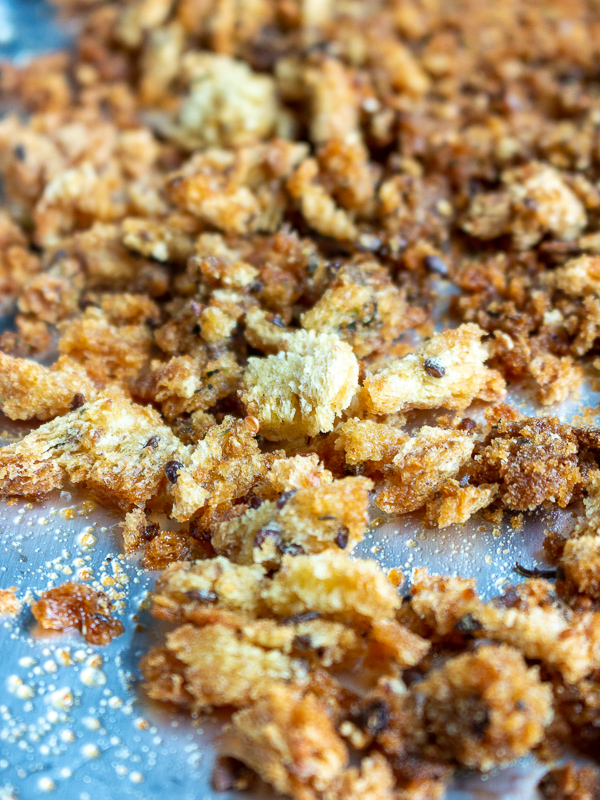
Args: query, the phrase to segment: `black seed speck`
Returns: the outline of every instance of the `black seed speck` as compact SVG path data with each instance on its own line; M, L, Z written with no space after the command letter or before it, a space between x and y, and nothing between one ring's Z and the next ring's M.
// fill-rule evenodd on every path
M482 629L482 625L471 613L467 613L457 621L454 627L456 631L465 634L471 634Z
M551 579L556 578L556 568L544 569L536 567L530 569L523 566L517 562L515 565L515 571L523 577L530 578L536 578Z
M464 417L460 422L457 427L459 430L466 431L470 431L476 429L477 425L476 421L468 417Z
M305 551L303 549L300 545L292 543L281 543L277 546L279 550L282 555L296 556L303 555Z
M86 402L85 396L81 393L76 393L73 397L70 404L70 410L76 410L82 407Z
M347 547L349 539L349 531L347 527L343 526L336 535L335 540L336 545L341 549L345 549Z
M173 460L168 462L165 466L165 473L168 479L172 483L176 483L178 478L179 473L184 467L183 463Z
M471 722L471 728L476 738L481 739L483 738L489 726L491 721L489 712L487 708L481 708L474 713Z
M193 589L185 592L186 597L191 600L206 604L213 604L218 602L218 597L217 593L211 590Z
M315 612L307 611L290 616L281 620L281 624L286 625L294 625L315 620L320 618L321 614L319 612Z
M376 736L387 728L390 722L390 710L386 701L382 699L376 699L366 705L360 708L353 714L354 719L357 725L364 729L372 735Z
M160 440L159 436L153 435L147 442L145 446L145 448L150 448L154 449L158 444Z
M432 359L426 359L424 363L424 368L428 375L432 376L430 377L440 378L444 377L445 373L445 368L438 362Z
M303 651L311 650L313 646L312 638L308 635L298 635L294 637L292 644L295 649Z
M277 546L281 540L281 532L278 528L270 527L268 523L260 529L255 535L253 545L260 549L267 539L272 539Z
M279 509L283 508L288 501L297 493L297 490L290 490L281 494L276 503L276 507Z

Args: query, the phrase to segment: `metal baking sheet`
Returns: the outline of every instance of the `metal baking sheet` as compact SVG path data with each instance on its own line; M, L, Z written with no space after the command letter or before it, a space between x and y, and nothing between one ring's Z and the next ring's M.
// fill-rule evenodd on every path
M40 632L26 604L17 619L0 620L0 800L32 800L54 794L62 800L150 800L177 795L180 800L212 800L210 777L214 756L214 744L222 719L188 717L147 702L139 687L138 658L162 638L163 627L149 616L145 605L156 575L140 569L137 560L121 556L120 515L94 505L86 494L75 490L53 494L42 503L8 502L0 505L0 589L15 585L21 597L34 599L35 593L68 580L84 580L113 594L126 633L107 647L89 647L78 635ZM505 585L518 579L513 569L516 561L532 565L540 556L544 528L571 524L571 512L551 511L528 516L522 530L514 530L507 515L499 527L477 518L463 527L441 531L425 529L416 515L390 521L370 533L356 553L410 573L413 567L428 566L432 571L476 577L480 591L487 597L497 594ZM22 61L35 53L68 45L72 32L58 23L43 0L0 0L0 57ZM537 796L535 787L543 768L530 759L487 775L458 775L447 800L531 800ZM568 422L586 406L597 407L600 395L587 390L580 398L552 411ZM2 421L1 428L5 443L25 427ZM266 800L274 795L262 785L245 797ZM515 398L526 411L535 413L524 399ZM236 795L218 795L225 800Z

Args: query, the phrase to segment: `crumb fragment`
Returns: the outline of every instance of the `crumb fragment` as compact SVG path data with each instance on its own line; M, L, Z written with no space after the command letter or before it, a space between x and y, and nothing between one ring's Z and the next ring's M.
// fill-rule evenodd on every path
M589 767L583 767L577 768L572 762L563 767L556 767L548 771L539 782L538 787L541 796L550 800L594 800L600 792L600 775L597 770Z
M66 630L75 629L80 630L87 643L96 645L105 645L124 633L123 625L119 620L113 618L110 599L102 592L95 591L86 585L67 582L45 592L31 607L33 615L42 628L49 630Z
M332 431L335 418L349 405L358 387L358 363L350 347L333 334L315 334L311 332L298 332L288 344L285 352L262 359L250 359L244 377L241 398L248 412L260 421L262 435L275 441L296 436L313 436L320 432Z
M364 403L369 413L384 414L418 408L423 409L443 407L460 410L465 409L476 398L491 401L498 399L504 395L505 385L499 373L484 366L488 356L487 348L480 342L484 332L475 325L469 324L434 336L417 352L392 363L374 374L367 377L364 383Z
M5 589L0 589L0 614L5 615L17 615L20 611L21 607L21 603L16 595L17 590L16 587L10 587Z
M337 548L350 552L362 538L368 523L368 493L373 483L365 478L348 477L317 488L303 488L282 494L278 501L266 501L257 509L250 509L241 516L220 525L212 539L214 550L239 563L262 563L277 564L285 552L316 553L329 548Z
M462 487L458 481L450 479L440 487L440 496L431 500L427 503L426 518L428 524L442 528L455 524L463 524L480 510L490 505L494 500L499 489L496 484L475 486L468 486Z
M67 356L62 356L49 368L28 360L12 357L0 352L0 384L1 406L3 413L12 419L27 419L36 418L43 421L65 414L71 409L75 398L83 397L85 402L94 400L98 392L96 386L89 378L84 368Z
M503 645L498 647L482 646L474 654L465 654L449 660L442 668L433 671L415 690L424 704L423 715L426 727L442 752L450 752L461 765L486 771L497 765L511 761L529 752L539 743L552 716L551 693L550 687L540 681L538 669L534 667L529 668L520 653L514 649Z
M336 732L330 719L322 705L310 693L302 697L298 692L280 687L272 690L252 707L238 712L232 720L232 733L221 750L227 755L235 757L248 765L279 792L300 797L315 798L335 780L341 777L348 759L346 746Z
M343 554L330 550L311 556L283 556L281 568L263 594L264 600L276 615L287 616L302 613L311 610L359 624L365 620L391 617L400 604L396 591L385 575L374 562L366 560L352 560Z
M375 502L378 507L389 513L406 513L422 507L437 494L448 479L454 477L462 466L468 462L474 446L473 438L463 432L423 426L414 437L409 438L400 447L391 464L387 466L384 472L386 479L382 487L375 496Z
M162 422L155 411L134 404L116 391L103 393L98 399L45 424L28 434L20 442L0 448L0 490L7 495L40 495L60 486L66 479L86 485L102 500L125 510L144 504L151 497L159 494L165 482L164 465L185 450L180 442Z

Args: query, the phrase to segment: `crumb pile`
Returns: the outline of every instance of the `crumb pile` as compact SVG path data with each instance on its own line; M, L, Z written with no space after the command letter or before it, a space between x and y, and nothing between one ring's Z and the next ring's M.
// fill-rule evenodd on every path
M32 422L31 432L0 449L0 494L35 498L75 483L123 514L123 548L159 574L151 613L174 626L141 663L150 698L192 710L234 709L214 778L215 789L245 788L256 774L295 800L436 800L459 767L487 771L530 753L555 761L566 742L596 757L600 749L600 429L563 423L548 411L530 419L502 400L514 381L542 408L566 400L595 368L600 341L600 7L595 0L481 2L475 0L54 0L64 14L78 18L79 35L73 52L49 54L21 67L2 64L0 92L7 113L0 121L0 285L4 302L16 312L14 329L0 336L0 405L7 418ZM546 537L555 580L535 573L487 603L478 597L474 580L428 574L387 576L375 562L350 556L369 528L373 507L391 515L417 512L432 529L462 524L475 514L525 513L553 505L584 509L571 532ZM78 628L90 644L105 644L123 631L105 594L70 582L46 592L32 610L43 628ZM550 771L540 785L544 797L582 799L598 796L595 772L567 767ZM0 595L0 611L17 612L20 600L9 589Z

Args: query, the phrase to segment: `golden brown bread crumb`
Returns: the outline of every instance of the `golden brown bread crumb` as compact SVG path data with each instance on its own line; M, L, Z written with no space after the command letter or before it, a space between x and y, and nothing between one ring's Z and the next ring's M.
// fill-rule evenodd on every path
M551 671L559 673L567 683L575 683L600 668L597 644L600 640L600 613L592 610L574 611L558 598L552 584L545 580L533 579L509 588L500 596L485 604L477 597L473 580L445 579L418 571L411 607L418 617L439 634L445 636L453 632L506 643L518 649L528 658L542 661Z
M235 735L269 781L301 800L439 798L459 764L486 767L516 757L541 737L551 688L556 717L540 745L546 754L565 741L597 756L599 723L598 494L599 432L548 418L526 419L507 404L478 414L510 386L544 407L574 395L600 343L597 63L600 57L597 5L579 0L480 2L277 0L143 0L128 3L55 0L81 18L77 48L22 64L2 63L0 93L9 112L0 123L0 173L7 209L0 214L0 290L15 310L14 327L0 335L0 393L8 416L50 422L0 450L0 487L6 493L39 495L71 479L122 510L125 549L141 552L143 567L167 570L158 579L151 611L180 627L144 658L145 684L152 697L191 709L229 702L243 705L249 724ZM547 536L547 548L557 562L556 585L530 580L484 604L470 579L417 574L404 601L374 562L352 560L348 553L366 530L370 489L379 508L444 529L493 504L488 517L562 507L561 522L583 499L586 518ZM328 772L319 761L319 744L340 756ZM555 791L588 791L565 774ZM249 771L243 767L225 789L246 786ZM279 746L259 727L258 703ZM341 684L354 669L361 681L354 691ZM540 663L541 683L522 659Z
M186 692L192 697L192 707L199 708L216 705L227 705L242 706L264 694L273 683L289 681L302 675L304 671L300 661L292 659L277 649L265 649L250 642L231 628L218 624L198 628L191 625L180 626L166 636L166 647L184 666L182 670ZM149 694L157 699L162 699L150 683ZM214 668L219 663L219 670Z
M12 419L27 419L36 418L43 421L68 413L74 405L81 404L95 399L98 392L96 387L87 374L84 368L67 356L62 356L49 368L32 361L15 358L0 352L0 395L2 399L1 405L3 413Z
M187 144L191 142L195 145L233 147L250 144L270 136L276 127L279 112L274 80L269 76L256 74L243 62L232 59L226 56L207 53L188 53L183 66L190 84L190 91L179 111L179 122Z
M220 608L245 614L251 617L259 613L263 606L261 598L261 581L265 574L264 569L259 565L246 566L234 564L224 557L219 557L210 560L187 563L176 563L169 566L158 578L152 600L152 613L158 617L178 622L193 618L194 609L217 605Z
M359 767L351 767L345 771L341 777L333 783L323 794L325 800L361 800L361 798L377 798L377 800L392 800L398 796L395 792L395 778L391 766L381 754L375 751L372 755L364 758L361 762Z
M233 717L232 732L222 748L223 753L241 760L253 769L279 792L308 800L314 800L337 779L341 778L348 759L347 750L322 705L311 694L301 695L295 690L282 687L275 687L250 708L240 711Z
M263 592L263 599L274 613L281 616L295 615L311 610L360 625L366 621L391 617L401 603L396 591L375 562L367 560L351 560L344 553L328 550L312 556L283 556L281 570L274 577L270 585Z
M505 384L499 373L484 366L488 356L487 348L480 342L484 332L475 325L468 324L436 335L423 345L418 351L390 364L367 378L364 383L363 403L369 413L384 414L418 408L423 409L444 407L459 410L466 409L475 398L491 401L501 398L505 391Z
M258 429L257 420L251 416L241 420L227 416L220 425L211 426L198 444L183 455L181 463L174 471L172 483L172 493L175 501L171 515L182 522L187 520L206 507L215 508L229 504L234 500L247 494L257 483L266 479L270 467L274 459L273 455L262 454L255 440Z
M32 604L31 610L38 623L46 630L66 630L75 629L80 630L83 636L89 644L100 645L107 645L115 638L123 634L124 628L120 621L112 617L111 602L103 592L96 591L87 586L70 582L67 582L43 593L38 601Z
M13 615L18 614L21 608L21 603L16 596L16 587L8 587L10 588L0 590L0 614Z
M539 782L538 787L541 796L550 800L595 800L600 794L600 775L597 770L589 767L577 768L572 762L563 767L556 767L548 771Z
M565 545L561 559L561 563L567 580L580 592L595 598L600 597L600 535L590 535L568 540Z
M493 428L484 441L476 444L470 474L479 483L498 483L499 495L507 507L519 510L531 510L547 500L554 502L563 507L570 501L574 489L582 480L578 456L579 448L577 438L568 426L562 426L556 418L535 418L511 422L502 420Z
M127 511L137 505L143 505L152 497L160 493L165 483L165 465L186 450L152 409L133 404L117 391L104 393L96 400L41 426L27 435L20 442L0 448L0 491L10 495L40 495L60 486L67 478L74 483L81 482L103 500Z
M346 463L351 466L366 465L375 469L380 468L392 461L408 440L408 434L387 424L366 419L351 418L340 426L336 431L335 449L344 451Z
M476 486L461 486L459 482L449 478L440 488L438 497L431 500L427 503L426 518L428 524L439 528L443 528L453 524L463 524L474 514L488 506L494 501L498 490L496 484Z
M560 172L547 164L532 162L523 167L505 171L502 175L502 181L505 187L498 192L478 195L472 201L464 227L472 236L483 239L490 239L510 232L515 248L525 250L533 246L548 232L555 234L559 239L570 240L576 238L586 225L587 220L584 206L566 182Z
M407 439L398 449L397 453L384 471L386 478L382 488L376 493L375 502L378 507L389 513L406 513L419 508L435 497L449 478L453 478L468 461L473 450L474 442L470 436L459 431L448 430L423 426L417 432L415 436Z
M337 272L333 281L315 305L307 312L302 315L301 321L304 328L319 333L335 333L350 344L358 358L364 358L373 352L388 345L406 329L419 322L417 309L410 309L403 294L391 281L388 271L375 263L368 263L350 264Z
M550 687L540 681L537 667L528 668L526 662L517 650L502 645L498 647L482 646L474 654L465 654L449 660L443 667L434 671L414 689L423 705L423 717L425 726L442 753L451 753L461 765L488 771L492 766L511 761L527 753L539 743L552 716Z
M241 397L248 413L259 419L261 433L268 439L276 440L331 431L336 417L349 405L358 387L358 363L350 347L335 335L299 331L288 341L285 352L262 359L250 359L244 376Z
M267 563L274 565L280 561L282 554L293 550L298 553L317 553L334 547L350 552L362 538L368 523L368 494L373 482L365 478L349 477L316 488L308 487L285 492L275 501L266 501L257 509L249 509L242 515L219 525L211 541L215 551L239 563Z
M165 569L170 563L184 561L193 558L195 547L195 541L183 531L163 531L151 536L145 545L142 564L146 569L157 570Z

